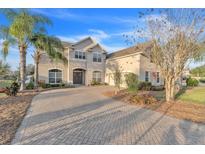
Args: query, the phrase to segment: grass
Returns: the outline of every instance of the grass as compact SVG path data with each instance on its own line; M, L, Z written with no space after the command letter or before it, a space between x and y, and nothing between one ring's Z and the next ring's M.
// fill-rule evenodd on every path
M7 95L3 93L0 93L0 98L6 97Z
M178 97L178 99L182 101L194 103L205 104L205 87L194 87L196 88L189 89L187 90Z
M4 88L8 86L10 86L13 81L11 80L0 80L0 88Z
M188 120L199 123L205 124L205 103L202 101L204 103L197 103L197 101L196 100L192 101L189 99L189 101L183 101L167 102L163 101L164 97L164 91L142 91L137 93L136 95L148 94L159 98L159 101L151 101L150 103L146 103L138 99L132 100L133 94L129 93L125 90L121 91L117 94L111 91L110 91L103 93L105 96L113 98L130 104L135 105L151 110L162 113L164 115L166 115L174 117L180 119ZM203 88L198 87L187 91L184 92L186 93L181 93L181 97L192 94L191 95L191 97L193 97L197 98L198 96L203 100L205 100L205 87ZM192 103L186 103L190 101ZM202 99L201 96L204 97ZM180 97L176 98L179 99L179 98Z
M4 88L8 86L10 86L13 81L11 80L0 80L0 88ZM3 93L0 93L0 98L6 97L7 95Z

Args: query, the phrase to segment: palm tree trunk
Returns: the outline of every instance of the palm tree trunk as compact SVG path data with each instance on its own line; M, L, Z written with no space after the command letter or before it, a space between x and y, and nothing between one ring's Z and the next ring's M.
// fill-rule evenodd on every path
M21 84L20 87L20 91L25 90L26 86L25 84L26 74L26 50L25 52L26 48L23 46L19 46L20 54L20 80Z

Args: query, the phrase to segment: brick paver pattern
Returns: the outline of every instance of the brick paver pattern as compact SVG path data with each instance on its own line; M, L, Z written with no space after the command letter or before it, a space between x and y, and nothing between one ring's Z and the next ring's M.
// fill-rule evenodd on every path
M83 87L71 89L67 89L55 90L41 93L33 99L31 106L12 142L12 144L71 144L77 145L82 144L141 144L205 144L205 125L195 123L170 117L157 112L141 108L112 99L102 95L103 92L112 89L112 87L104 86L100 87Z

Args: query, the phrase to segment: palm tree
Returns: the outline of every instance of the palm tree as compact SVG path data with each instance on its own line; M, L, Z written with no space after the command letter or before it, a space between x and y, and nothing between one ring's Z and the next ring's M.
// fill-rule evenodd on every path
M9 22L10 23L6 26L0 26L0 34L4 41L2 47L2 51L5 57L7 56L9 49L10 45L17 45L19 50L20 58L20 75L21 85L20 90L24 90L25 88L26 65L26 51L30 44L30 40L34 33L44 31L44 27L46 24L49 25L51 24L51 21L47 18L39 14L34 14L26 9L1 9L0 11L6 16Z
M35 64L35 83L36 89L38 86L38 77L39 79L38 67L40 60L42 54L45 53L52 59L50 60L63 60L61 61L65 62L68 60L64 57L63 52L64 49L63 46L60 40L56 37L46 35L46 34L39 33L37 34L36 34L32 37L31 42L35 48L35 50L32 56L34 60Z

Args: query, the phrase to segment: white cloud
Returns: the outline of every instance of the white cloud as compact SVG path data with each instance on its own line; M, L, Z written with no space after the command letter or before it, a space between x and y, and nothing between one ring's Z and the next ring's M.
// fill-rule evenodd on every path
M78 16L75 14L73 14L68 11L69 10L63 9L51 9L48 11L47 11L44 9L32 9L32 11L46 16L53 17L66 20L66 19L71 18L75 18Z
M56 36L59 38L64 41L72 42L76 42L80 40L89 36L91 37L101 44L109 53L112 52L128 47L125 45L112 45L108 43L106 44L103 42L107 39L113 39L114 41L114 37L117 37L122 36L123 32L121 33L113 33L109 34L102 30L96 29L89 29L87 34L84 34L72 36ZM125 35L127 33L127 34L132 32L126 32L125 31Z
M74 42L79 41L73 37L61 36L56 36L63 41L72 42Z
M90 33L91 37L95 38L98 42L102 42L103 39L106 39L112 37L104 31L103 30L95 29L90 29L88 30Z
M117 45L106 45L102 43L101 45L106 49L108 53L112 53L113 52L118 51L127 47L125 44L125 46L119 45L115 46Z
M72 12L68 10L70 9L51 9L48 11L45 9L32 9L33 12L42 14L49 17L52 17L64 20L74 20L82 22L101 22L106 23L123 24L127 24L127 25L131 24L135 25L134 24L138 23L138 19L134 17L128 16L126 17L125 15L124 17L112 16L93 15L89 16L82 14L70 13Z
M105 39L107 39L111 37L109 34L102 30L96 29L89 29L87 34L76 35L72 36L58 36L61 40L70 42L74 42L79 41L79 40L84 38L90 36L96 40L96 41L100 43Z

